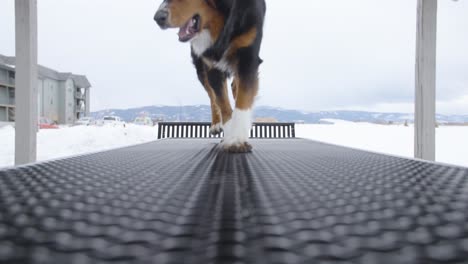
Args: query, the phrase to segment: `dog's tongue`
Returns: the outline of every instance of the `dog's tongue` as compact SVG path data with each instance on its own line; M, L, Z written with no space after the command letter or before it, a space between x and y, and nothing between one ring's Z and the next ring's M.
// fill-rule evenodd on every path
M188 39L186 38L190 38L191 34L193 34L193 32L192 30L194 26L195 21L194 19L190 19L185 25L181 27L178 34L179 38L180 41L184 41Z

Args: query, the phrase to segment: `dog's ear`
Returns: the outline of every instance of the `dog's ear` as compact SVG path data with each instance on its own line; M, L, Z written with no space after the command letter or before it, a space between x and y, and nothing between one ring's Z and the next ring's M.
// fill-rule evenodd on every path
M208 5L215 9L217 8L215 1L216 0L205 0Z

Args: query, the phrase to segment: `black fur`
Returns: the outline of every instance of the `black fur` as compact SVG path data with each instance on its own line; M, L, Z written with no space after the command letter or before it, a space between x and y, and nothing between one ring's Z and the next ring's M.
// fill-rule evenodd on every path
M263 33L263 26L266 9L266 5L264 0L205 0L212 5L222 13L225 18L225 24L221 33L214 45L207 50L203 55L208 58L213 59L217 61L220 60L225 51L227 50L232 39L245 33L253 27L257 28L257 34L260 34L259 43L255 43L260 47L261 37Z
M201 6L206 12L198 14L203 22L203 15L208 19L212 18L211 22L207 22L207 30L216 30L216 32L210 31L208 37L218 36L212 47L205 47L210 44L205 42L192 43L192 49L191 56L196 69L198 78L210 96L212 111L212 126L210 130L212 134L219 134L223 128L232 118L236 111L251 111L254 105L254 101L259 89L258 69L262 61L259 57L260 49L263 36L263 27L266 10L265 0L203 0L216 10L211 9L206 6ZM243 136L234 134L229 135L230 139L224 149L231 152L250 152L252 147ZM171 10L174 6L162 5L154 17L160 27L164 29L170 27L167 23ZM233 80L231 86L233 96L235 100L235 111L232 110L227 87L227 80L232 74ZM240 120L234 119L231 124L235 126L245 126L242 122L249 122L249 120ZM163 0L170 4L187 4L188 2L181 1ZM195 53L194 48L208 48L203 54ZM219 18L220 13L225 19ZM203 1L196 3L203 5Z
M255 80L257 77L259 65L263 62L260 58L259 55L263 34L263 26L266 9L265 0L205 0L209 4L218 10L225 18L225 24L221 33L214 45L205 52L202 57L215 61L220 61L224 53L229 47L232 40L236 37L246 33L253 28L256 27L256 37L252 45L237 50L234 57L237 67L235 71L242 82L248 83ZM196 68L198 77L200 81L204 86L205 76L218 96L221 92L224 80L228 77L230 73L221 71L217 69L209 67L203 62L203 60L192 52L193 62Z
M216 95L216 100L219 106L228 104L225 84L229 76L233 74L238 87L232 87L235 92L234 97L238 96L242 93L241 107L249 107L250 101L249 96L254 97L258 90L258 69L262 61L259 57L260 49L263 36L263 26L266 9L265 0L205 0L225 17L225 22L221 33L213 46L200 56L196 55L192 49L192 54L193 62L196 68L199 80L204 85L207 90L212 89ZM251 35L245 35L250 44L246 46L239 47L231 44L236 37L241 37L245 34L250 34L252 29L255 29L255 37L251 43L248 37ZM226 73L216 67L216 63L223 59L226 59L228 66ZM223 121L230 120L224 118L230 118L229 113L223 113ZM223 58L223 54L231 47L235 50L229 50L229 54ZM236 98L236 108L239 105Z
M225 73L224 73L219 70L212 68L214 69L210 69L207 73L208 80L211 86L214 90L217 96L221 96L223 91L223 86L225 81L227 77Z
M201 58L196 56L193 52L191 54L194 66L195 66L197 73L198 78L200 82L204 85L204 80L206 71L206 67Z
M214 68L208 69L208 68L200 57L197 57L192 51L192 57L197 73L198 78L201 83L205 86L205 76L217 96L221 96L223 92L224 84L225 81L228 76L228 74L219 70Z

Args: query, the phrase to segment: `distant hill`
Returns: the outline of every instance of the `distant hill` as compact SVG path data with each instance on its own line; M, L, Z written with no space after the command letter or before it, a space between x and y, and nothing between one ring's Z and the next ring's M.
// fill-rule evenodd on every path
M386 113L355 111L333 111L311 112L304 112L272 107L260 106L255 109L254 118L273 118L280 122L320 123L322 119L337 119L356 122L385 123L393 122L396 123L413 122L414 118L414 114L402 113ZM206 105L195 105L191 106L150 106L128 109L113 109L98 111L90 114L97 119L107 115L116 115L128 122L133 121L137 116L145 115L154 119L158 119L166 121L211 121L211 113L210 106ZM468 123L468 115L437 115L437 119L439 123Z

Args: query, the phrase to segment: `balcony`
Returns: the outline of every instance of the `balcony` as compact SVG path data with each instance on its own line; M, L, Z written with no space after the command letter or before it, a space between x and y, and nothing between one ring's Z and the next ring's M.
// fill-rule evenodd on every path
M75 98L81 100L85 100L85 94L84 94L80 92L76 92L75 94Z
M15 88L14 82L15 84L14 78L13 80L8 82L9 83L1 82L0 80L0 87Z
M15 107L15 102L14 98L1 98L0 96L0 104L1 106L10 107Z

